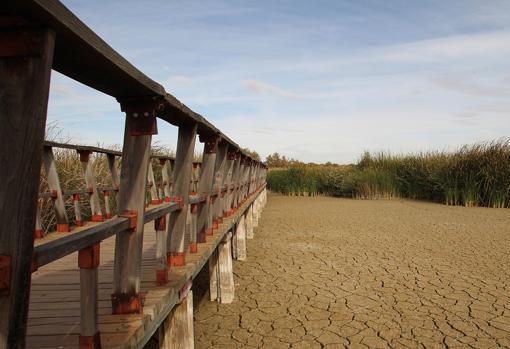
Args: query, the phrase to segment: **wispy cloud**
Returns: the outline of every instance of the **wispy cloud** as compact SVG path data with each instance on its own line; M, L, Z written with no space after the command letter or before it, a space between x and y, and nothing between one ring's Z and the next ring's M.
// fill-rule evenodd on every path
M250 90L257 93L266 94L272 95L288 99L292 99L297 100L302 99L302 97L296 94L278 87L261 81L255 80L242 80L241 83Z

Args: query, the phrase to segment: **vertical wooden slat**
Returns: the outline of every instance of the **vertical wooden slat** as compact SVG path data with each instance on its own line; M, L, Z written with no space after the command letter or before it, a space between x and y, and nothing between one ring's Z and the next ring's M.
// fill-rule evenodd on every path
M215 163L215 171L213 185L213 190L217 193L212 203L211 217L212 215L213 228L217 230L218 225L221 221L221 194L224 181L224 174L225 168L227 164L228 148L228 144L222 141L219 145Z
M234 290L235 290L233 274L232 255L232 246L231 248L232 233L228 232L218 246L218 257L219 279L219 289L220 293L219 298L220 303L226 304L231 303L234 299Z
M83 226L83 222L81 213L80 196L79 194L73 194L73 200L75 216L75 222L76 226Z
M232 193L231 187L233 182L233 175L236 153L235 149L231 148L228 151L227 160L226 173L226 177L224 182L225 184L226 191L222 200L222 206L223 216L226 217L231 214L230 207L230 201Z
M98 270L100 255L100 245L98 243L85 248L79 251L78 260L78 265L80 269L80 307L81 311L80 322L81 327L79 340L80 348L93 349L101 349L101 344L98 321Z
M161 285L167 283L168 279L167 266L167 236L168 232L167 227L167 223L170 215L166 215L155 220L156 242L156 282Z
M56 167L53 151L51 147L44 147L43 159L44 167L47 176L48 186L50 191L52 195L58 232L69 232L70 230L69 223L65 207L65 202L63 197L60 183Z
M44 235L42 227L41 217L41 213L43 205L43 199L39 198L37 201L36 218L35 233L34 237L37 239L38 238L42 238Z
M133 230L116 233L115 250L112 303L112 310L114 314L129 313L142 313L140 290L140 278L144 221L146 184L148 167L150 159L150 151L152 135L145 133L140 134L136 117L139 113L131 112L128 108L126 119L119 196L118 194L118 209L119 215L136 215L136 224ZM151 109L148 113L153 113Z
M205 201L200 203L198 207L197 226L197 243L206 243L206 235L212 233L212 228L209 215L210 203L210 194L214 179L214 169L217 153L218 140L217 136L212 138L201 139L204 141L204 149L202 162L200 167L201 171L199 179L198 190L200 195L205 198Z
M148 183L150 187L151 203L152 205L156 205L160 203L157 186L155 179L152 161L149 161L148 172Z
M170 177L171 166L170 161L167 159L161 159L160 162L162 166L162 174L163 186L164 198L165 202L170 202L171 200L171 175Z
M14 30L1 32L4 42L16 42L20 35L30 42L30 49L38 53L27 55L23 52L9 52L6 47L0 45L0 138L2 142L0 149L0 240L0 265L2 282L0 284L0 348L23 348L25 344L26 325L30 288L36 210L46 117L54 43L54 34L48 30L26 30L22 28L11 28Z
M234 255L235 258L242 261L246 260L247 254L246 237L246 228L245 215L241 215L241 216L237 224L233 240L235 254Z
M168 266L181 266L185 265L185 253L186 249L185 242L185 229L188 210L189 194L189 189L197 128L196 124L179 127L176 156L173 177L173 199L179 201L183 209L172 212L169 224L168 249L168 258L167 260Z
M103 222L103 216L98 192L96 182L92 170L92 165L90 161L90 151L78 151L80 156L80 161L82 165L83 172L89 196L91 211L91 220L94 222Z
M228 201L228 211L229 215L236 211L235 200L236 195L239 181L239 174L241 159L241 155L238 153L236 153L235 156L232 174L231 187L229 192Z
M213 301L218 300L219 294L219 276L218 253L218 249L215 249L210 256L208 261L209 281L209 288L210 300Z

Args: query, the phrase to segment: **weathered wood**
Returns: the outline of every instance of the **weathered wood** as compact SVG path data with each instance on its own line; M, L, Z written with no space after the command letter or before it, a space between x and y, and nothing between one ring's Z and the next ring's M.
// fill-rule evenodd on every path
M193 300L192 291L190 291L180 304L176 305L165 321L164 326L164 332L163 346L160 345L160 348L169 349L194 349L193 309Z
M80 347L86 348L101 349L101 344L98 321L99 316L98 309L98 272L100 248L99 242L80 251L78 258L78 265L80 269L80 328Z
M219 299L219 274L218 255L218 251L216 248L209 258L208 262L209 278L209 293L211 301L215 301Z
M141 313L140 285L140 274L144 221L145 203L144 205L148 166L150 159L151 135L145 135L133 136L134 131L134 120L130 117L126 118L119 196L118 194L118 211L121 216L126 212L134 212L137 217L135 229L118 233L116 238L113 283L112 308L114 313Z
M253 224L253 204L251 204L245 214L246 230L246 235L247 239L253 239L254 235Z
M167 262L169 266L181 266L185 265L185 253L186 249L185 242L185 230L188 210L189 198L189 188L192 168L192 164L195 145L197 124L179 127L176 155L173 176L173 198L181 202L182 209L172 213L169 224L168 249L169 253Z
M97 187L95 179L92 170L92 166L90 160L91 151L79 151L80 157L80 161L82 165L83 172L87 188L89 194L89 198L91 210L91 220L94 222L103 222L103 216Z
M160 162L162 166L162 170L161 168L162 173L163 187L164 199L167 203L171 201L171 187L172 185L170 172L171 174L171 165L170 160L166 159L161 159Z
M232 233L228 232L218 246L218 250L219 288L219 299L220 303L229 304L234 300L234 290L235 290L233 274L232 255L232 246L231 248Z
M155 179L152 161L149 161L148 172L148 185L150 186L151 204L158 204L160 203L160 199L158 194L157 185Z
M237 206L235 200L237 194L240 174L241 154L236 152L235 156L232 175L231 186L228 199L228 211L230 215L234 211Z
M247 239L246 228L245 214L242 214L236 226L234 237L235 244L233 242L235 254L234 255L235 259L243 261L246 260L247 254L246 237Z
M83 226L83 222L81 213L80 196L79 194L74 194L73 197L73 201L75 216L75 223L77 227L82 226Z
M229 148L227 156L226 177L224 183L226 190L223 195L222 203L222 207L223 215L225 218L231 214L231 210L230 205L232 193L232 189L234 166L236 153L235 149Z
M215 169L213 185L213 191L217 192L213 200L211 213L213 225L213 228L217 229L218 225L222 220L222 190L225 178L225 168L227 167L228 147L227 143L222 142L219 145L215 163Z
M54 206L57 225L57 231L62 232L70 232L69 222L66 211L64 199L57 171L52 148L44 147L43 158L44 167L47 177L48 186L52 196Z
M5 57L4 52L5 46L0 46L0 136L2 143L0 150L0 231L0 254L3 258L2 265L4 278L10 274L9 281L0 288L0 348L24 348L31 274L37 199L49 88L54 45L54 33L48 30L32 30L20 28L1 33L8 42L20 34L32 39L32 48L36 53L26 57L22 53L13 57Z
M210 214L210 205L211 201L210 196L214 179L214 169L216 160L218 144L219 139L216 137L202 139L204 146L202 162L200 167L201 171L199 180L198 189L200 195L205 198L205 201L198 206L197 227L197 243L204 243L206 240L206 235L212 235L212 224Z
M155 221L156 241L156 260L157 264L156 269L156 282L159 284L165 284L168 280L167 257L167 236L168 234L167 223L170 217L169 213L163 217L158 219Z

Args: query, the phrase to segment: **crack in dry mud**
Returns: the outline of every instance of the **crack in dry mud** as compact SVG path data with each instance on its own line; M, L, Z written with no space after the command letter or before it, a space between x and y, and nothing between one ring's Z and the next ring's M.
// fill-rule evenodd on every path
M196 348L491 348L510 347L510 210L504 209L449 207L437 204L406 201L362 201L321 197L309 198L270 196L255 233L255 240L248 240L248 260L234 263L236 290L235 301L229 306L208 301L206 273L201 274L196 282L195 334Z

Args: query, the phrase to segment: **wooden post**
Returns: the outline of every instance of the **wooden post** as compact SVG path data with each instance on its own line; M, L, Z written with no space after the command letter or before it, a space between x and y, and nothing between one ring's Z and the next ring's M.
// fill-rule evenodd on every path
M161 203L160 200L158 193L157 185L155 179L153 168L152 159L150 162L149 160L148 173L148 183L150 187L151 203L152 205L156 205Z
M246 231L246 235L247 239L253 239L254 235L253 224L253 202L246 211L245 215Z
M33 230L36 222L36 212L48 97L55 36L52 31L41 29L32 29L14 25L10 28L2 28L0 51L0 138L2 142L0 149L0 214L0 310L0 348L24 348L31 279L34 236ZM5 17L0 22L12 20ZM12 18L13 23L17 18Z
M164 192L164 201L166 202L170 202L171 200L171 178L170 174L171 170L171 165L169 160L167 159L160 159L160 162L162 166L162 176Z
M214 301L219 299L219 276L218 253L218 249L215 249L209 258L208 263L209 277L209 281L210 301Z
M226 304L231 303L234 299L234 289L235 289L233 276L232 253L231 241L232 239L232 233L228 232L218 246L218 257L219 279L219 299L220 303Z
M213 228L217 229L219 224L222 222L221 202L222 198L221 197L225 174L224 174L227 163L228 143L222 142L219 146L217 155L215 163L215 172L214 176L213 189L217 193L213 201L212 206L212 216Z
M164 336L160 343L160 349L194 349L194 343L193 312L193 298L192 291L189 291L186 297L178 304L172 310L163 324L164 332Z
M125 216L130 218L133 229L116 233L112 303L112 310L113 314L143 313L140 292L140 280L144 221L146 185L152 135L157 133L157 128L155 115L158 106L155 100L149 99L121 103L122 110L126 112L126 120L120 186L118 198L118 208L119 216Z
M84 222L83 222L81 213L80 196L79 194L73 194L73 200L75 216L75 222L76 226L83 226Z
M229 196L229 201L228 205L229 209L229 214L230 214L234 213L237 209L236 200L237 193L239 188L240 166L241 162L241 155L238 151L235 155L232 178L231 187L231 192Z
M167 226L166 222L168 221L170 215L166 215L155 220L156 242L156 261L157 265L156 274L156 280L157 284L161 285L166 284L168 280L167 265L167 237L168 233Z
M190 229L191 229L190 234L190 241L189 252L192 253L197 253L198 251L197 238L197 222L198 204L191 204L190 207L190 216L191 220Z
M79 251L78 261L78 265L80 269L80 297L81 319L80 323L81 329L79 339L80 348L87 349L101 349L101 342L98 323L98 268L100 260L100 245L98 243Z
M237 223L234 238L235 243L234 244L235 250L234 257L238 260L242 261L246 260L247 254L246 237L247 239L246 232L246 228L245 215L242 215Z
M227 217L230 213L230 207L228 206L229 202L230 192L230 188L232 183L232 179L233 169L235 158L235 152L233 148L229 148L227 155L227 159L225 168L225 172L223 186L226 190L226 191L222 193L221 204L221 213L222 217Z
M42 238L44 235L41 222L41 212L43 205L43 199L39 198L37 201L36 218L35 233L34 237L37 239L38 238Z
M52 147L44 147L43 160L44 164L44 168L47 176L48 186L52 196L54 206L58 232L69 232L70 230L68 218L66 213L65 204L60 184L55 162Z
M90 157L91 151L78 150L80 157L80 161L82 165L84 175L87 188L90 197L91 217L92 222L103 222L103 216L100 203L99 198L96 182L92 172L92 169L90 161Z
M201 172L199 180L198 189L201 196L205 198L205 201L200 203L198 207L197 226L197 243L206 243L206 235L212 235L212 227L210 221L209 223L210 193L212 188L214 177L214 169L218 147L219 138L215 136L211 137L205 137L201 136L199 141L204 142L203 160L201 166Z
M194 125L179 126L176 156L173 177L173 200L181 204L181 210L172 212L169 224L169 245L167 245L168 250L167 261L168 266L185 266L185 253L186 249L185 242L185 232L188 209L189 195L189 189L195 143L197 127L195 123Z

